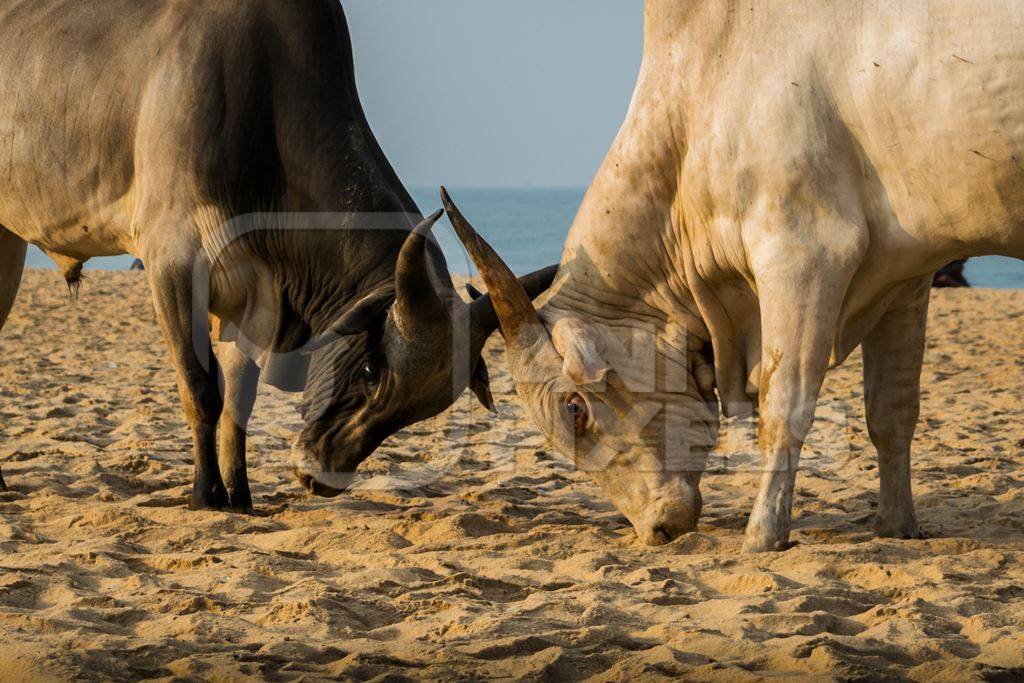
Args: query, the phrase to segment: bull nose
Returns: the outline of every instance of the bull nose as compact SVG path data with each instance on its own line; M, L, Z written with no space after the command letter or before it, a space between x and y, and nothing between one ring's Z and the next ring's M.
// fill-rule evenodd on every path
M665 545L673 541L674 539L669 531L664 526L657 526L651 530L647 544L653 546Z
M293 447L292 452L295 473L301 485L314 495L327 498L333 498L345 492L351 483L352 474L326 472L322 466L311 452L297 442Z
M328 498L333 498L338 496L345 492L345 490L332 487L319 481L312 475L307 474L297 469L295 473L301 484L311 493L319 497Z
M696 529L700 506L699 502L691 501L696 504L659 504L652 507L643 524L637 526L636 530L642 542L649 546L661 546L672 542L684 534L691 532Z
M651 526L645 529L637 529L641 541L646 545L654 547L666 545L672 542L684 534L694 530L695 525L688 525L684 526L680 525L674 526L664 523Z

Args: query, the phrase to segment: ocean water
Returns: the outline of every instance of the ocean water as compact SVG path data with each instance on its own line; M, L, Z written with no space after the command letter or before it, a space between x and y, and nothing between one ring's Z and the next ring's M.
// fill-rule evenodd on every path
M495 189L468 188L448 188L466 216L517 273L525 273L560 261L563 243L585 191L581 188ZM966 269L966 277L976 287L1007 289L1024 289L1024 261L1002 257L986 257L969 260ZM453 273L473 273L472 264L445 220L435 229ZM428 214L441 207L437 188L415 188L411 191L419 207ZM86 267L92 269L121 270L129 268L134 257L125 256L91 260ZM52 260L32 247L28 259L28 266L34 268L53 268Z

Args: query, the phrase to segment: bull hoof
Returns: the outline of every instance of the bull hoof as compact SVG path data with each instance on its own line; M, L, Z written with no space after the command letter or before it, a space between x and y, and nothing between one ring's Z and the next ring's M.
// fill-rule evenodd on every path
M189 501L189 509L193 511L226 511L231 509L231 505L229 499L226 489L222 485L208 488L194 488Z
M880 538L885 538L901 540L921 540L926 537L921 533L916 524L912 526L886 526L879 523L876 527L876 535Z
M225 503L224 504L214 503L208 501L198 500L194 497L190 497L188 505L188 509L191 511L212 511L217 512L232 511L229 504Z
M254 510L249 490L243 493L229 492L229 496L230 504L229 508L231 512L244 515L253 516Z
M742 551L745 554L753 554L769 552L785 552L798 544L787 540L767 539L752 539L748 538L743 542Z

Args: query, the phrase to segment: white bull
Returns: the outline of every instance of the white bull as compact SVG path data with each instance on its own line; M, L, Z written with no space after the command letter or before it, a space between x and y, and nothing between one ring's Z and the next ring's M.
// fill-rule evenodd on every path
M919 533L911 494L910 449L919 410L919 388L931 274L952 259L989 254L1024 257L1024 5L1019 0L859 2L816 0L761 2L647 0L644 62L628 118L584 201L567 243L553 298L537 313L499 260L450 204L448 208L495 296L518 391L546 436L596 478L648 544L664 543L695 526L700 511L699 474L717 428L718 402L727 415L759 403L763 476L745 536L748 552L787 548L797 464L825 372L863 346L869 432L880 457L879 534L911 538ZM634 351L647 334L651 356Z

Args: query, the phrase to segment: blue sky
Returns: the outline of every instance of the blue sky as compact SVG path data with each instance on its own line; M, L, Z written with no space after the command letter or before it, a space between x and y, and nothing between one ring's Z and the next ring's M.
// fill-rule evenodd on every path
M424 189L416 195L436 200L436 188L443 183L453 188L584 188L588 186L624 119L632 95L642 55L643 0L342 0L353 38L358 85L367 116L385 152L407 187ZM132 259L94 259L89 267L122 268ZM33 248L29 256L29 267L52 267L52 261ZM573 212L559 212L557 229L567 228ZM557 254L561 241L554 240L547 251Z
M624 118L636 80L642 53L642 0L343 0L353 37L358 84L367 115L385 151L405 183L412 186L581 187L589 184Z

